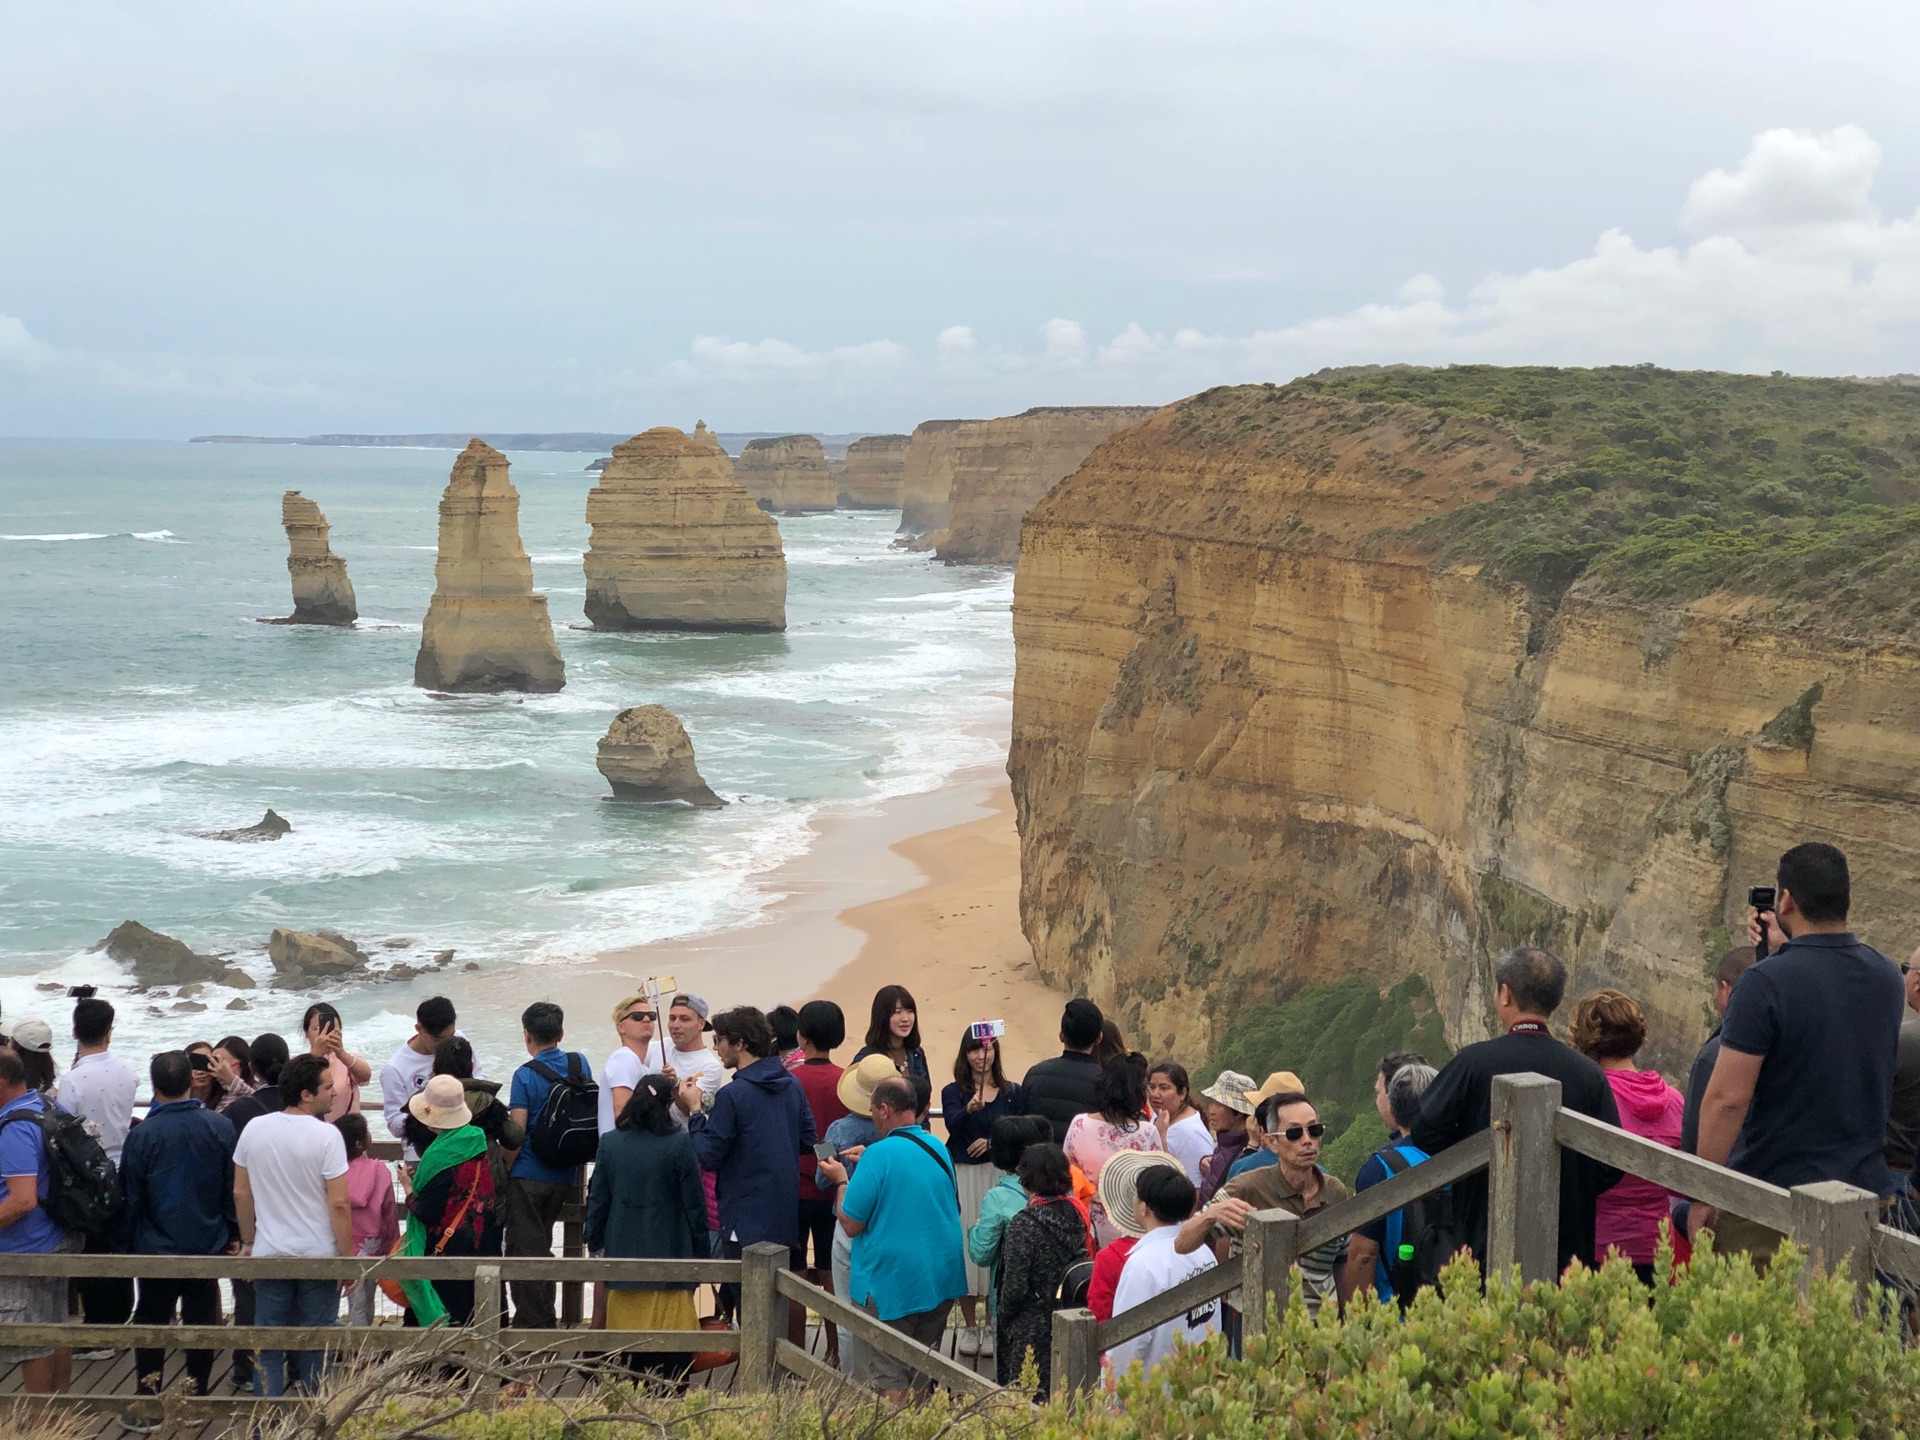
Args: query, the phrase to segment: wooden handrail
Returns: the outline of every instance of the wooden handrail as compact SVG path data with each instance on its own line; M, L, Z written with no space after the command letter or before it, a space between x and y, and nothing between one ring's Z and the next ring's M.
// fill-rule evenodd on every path
M1792 1213L1789 1191L1564 1108L1557 1111L1554 1126L1556 1140L1563 1146L1595 1160L1756 1223L1784 1232L1792 1226Z
M1492 1148L1492 1132L1482 1131L1386 1180L1300 1220L1297 1242L1303 1253L1388 1216L1407 1205L1488 1167Z
M932 1349L915 1343L901 1332L846 1299L814 1285L792 1271L783 1269L776 1275L776 1292L785 1299L798 1302L829 1320L848 1329L873 1348L906 1365L951 1390L975 1396L993 1395L1002 1387Z

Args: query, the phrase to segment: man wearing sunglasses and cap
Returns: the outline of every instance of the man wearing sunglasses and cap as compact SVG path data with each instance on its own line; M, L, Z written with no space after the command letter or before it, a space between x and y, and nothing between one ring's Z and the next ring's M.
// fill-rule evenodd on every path
M1304 1218L1350 1197L1347 1187L1317 1164L1326 1128L1306 1095L1294 1090L1275 1092L1261 1100L1255 1114L1261 1129L1261 1142L1274 1156L1274 1164L1246 1171L1228 1181L1209 1204L1196 1211L1180 1228L1173 1248L1184 1255L1210 1242L1223 1260L1253 1211L1279 1208ZM1336 1294L1348 1243L1344 1235L1317 1248L1300 1259L1303 1295L1310 1314L1315 1314L1323 1300Z

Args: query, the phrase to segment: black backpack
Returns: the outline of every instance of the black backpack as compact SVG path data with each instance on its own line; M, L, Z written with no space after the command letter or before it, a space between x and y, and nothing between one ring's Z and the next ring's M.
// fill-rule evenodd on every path
M98 1138L82 1118L52 1105L40 1111L18 1111L0 1121L0 1130L18 1120L32 1120L41 1127L48 1169L48 1191L40 1206L60 1229L84 1235L90 1242L116 1237L124 1204L122 1188L115 1167Z
M1383 1246L1382 1257L1389 1283L1403 1311L1420 1289L1436 1285L1441 1269L1462 1249L1468 1248L1470 1240L1456 1213L1452 1186L1447 1186L1408 1203L1395 1213L1399 1221L1397 1242L1390 1248ZM1408 1159L1402 1146L1389 1144L1377 1152L1390 1177L1404 1172L1418 1162ZM1394 1238L1389 1224L1389 1239Z
M1094 1264L1093 1259L1081 1259L1071 1263L1063 1273L1054 1298L1054 1309L1086 1308Z
M567 1071L563 1076L535 1058L527 1063L534 1072L549 1081L550 1088L539 1113L528 1126L527 1142L537 1159L559 1169L579 1166L595 1158L599 1139L598 1118L599 1086L587 1072L585 1061L578 1053L567 1055Z

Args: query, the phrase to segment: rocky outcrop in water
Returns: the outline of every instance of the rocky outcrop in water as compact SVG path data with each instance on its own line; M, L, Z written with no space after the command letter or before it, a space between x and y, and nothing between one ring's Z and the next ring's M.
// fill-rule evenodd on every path
M269 807L260 821L250 826L208 832L204 832L203 838L237 842L275 841L293 830L293 826Z
M329 541L330 528L318 505L294 489L283 493L282 520L289 543L288 563L295 611L282 623L351 626L357 617L356 601L343 558L331 552Z
M625 709L616 716L597 748L596 765L610 784L616 799L640 801L682 801L698 808L720 808L726 803L707 786L697 768L692 744L679 718L663 706L652 704Z
M530 561L521 541L518 523L519 497L509 478L507 456L476 439L457 458L441 501L435 591L425 618L413 683L423 688L448 692L557 691L564 685L564 666L556 646L544 596L533 593Z
M216 957L196 953L185 943L131 919L118 924L94 949L103 949L109 957L130 966L136 983L143 987L182 985L221 979L227 970L225 962Z
M584 560L587 618L598 629L729 631L777 631L785 628L786 565L777 523L726 473L724 456L715 448L671 427L655 427L614 448L612 461L588 496L585 514L592 534Z
M1153 407L1038 407L1014 416L990 420L928 422L915 429L904 462L902 530L913 548L933 548L940 559L954 563L1013 563L1018 555L1020 524L1028 509L1062 479L1073 472L1100 441L1153 413Z
M733 469L737 482L764 508L784 515L829 510L836 508L838 487L827 464L822 444L815 436L800 434L748 442Z
M366 975L369 957L357 944L335 931L304 932L279 926L269 936L268 953L275 970L274 984L282 988L304 988L317 981Z
M1803 583L1764 564L1748 580L1694 581L1716 550L1642 579L1641 599L1603 572L1569 585L1603 530L1567 518L1645 474L1654 499L1605 510L1618 526L1686 504L1724 474L1733 488L1776 451L1767 421L1810 451L1803 473L1856 473L1859 497L1907 504L1919 464L1899 447L1897 417L1874 433L1866 386L1825 401L1818 382L1620 372L1492 372L1436 372L1433 406L1267 385L1208 392L1107 441L1027 515L1013 602L1017 665L1009 765L1022 840L1022 921L1048 983L1090 994L1158 1053L1204 1053L1244 1007L1352 976L1380 986L1424 978L1455 1046L1489 1033L1491 959L1513 943L1545 943L1571 963L1571 996L1615 984L1640 1000L1653 1034L1642 1060L1676 1074L1702 1033L1707 968L1742 922L1746 885L1770 882L1778 854L1801 839L1833 839L1851 856L1855 923L1880 948L1904 956L1912 897L1920 888L1920 652L1898 611L1849 620L1742 587ZM1477 544L1510 494L1538 516L1492 561L1437 548L1439 530ZM1822 503L1817 482L1760 481L1765 512ZM1599 404L1620 409L1586 439L1564 440ZM1685 546L1659 531L1617 563L1645 563L1645 545ZM1835 606L1873 582L1853 571ZM1715 394L1758 392L1741 413Z
M889 510L900 509L905 460L910 437L903 435L872 435L850 442L840 477L839 505L844 508Z

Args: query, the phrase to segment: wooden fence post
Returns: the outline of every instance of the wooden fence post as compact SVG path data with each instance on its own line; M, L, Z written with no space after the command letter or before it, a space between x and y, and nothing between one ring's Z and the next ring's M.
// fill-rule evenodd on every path
M740 1393L759 1393L773 1389L777 1373L777 1342L786 1337L788 1302L778 1293L777 1273L787 1267L791 1255L787 1246L763 1242L746 1247L741 1256L740 1343L735 1385Z
M1874 1276L1872 1245L1880 1201L1872 1193L1837 1181L1825 1181L1793 1187L1790 1192L1793 1221L1791 1237L1809 1253L1798 1284L1804 1293L1814 1267L1831 1273L1842 1260L1846 1260L1861 1304L1866 1302Z
M1266 1329L1269 1297L1276 1315L1283 1314L1288 1303L1291 1280L1291 1268L1297 1258L1297 1234L1300 1218L1281 1209L1256 1212L1247 1218L1241 1251L1242 1266L1241 1301L1243 1336L1254 1336Z
M1504 1273L1518 1264L1523 1282L1552 1281L1558 1277L1560 1148L1555 1133L1555 1118L1562 1102L1560 1082L1529 1073L1494 1077L1491 1090L1493 1144L1488 1174L1489 1210L1487 1250L1488 1274Z
M1088 1308L1055 1310L1052 1321L1051 1356L1051 1385L1053 1394L1072 1397L1090 1393L1097 1385L1100 1369L1100 1352L1097 1340L1098 1320Z
M475 1408L481 1410L490 1410L496 1407L500 1386L495 1370L498 1359L503 1307L501 1268L497 1265L478 1265L474 1272L474 1299L471 1323L472 1338L469 1347Z

